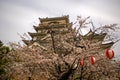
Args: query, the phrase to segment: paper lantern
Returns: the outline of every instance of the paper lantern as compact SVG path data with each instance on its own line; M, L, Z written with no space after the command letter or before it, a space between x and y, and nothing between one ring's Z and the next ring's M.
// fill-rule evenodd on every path
M106 56L107 58L112 59L114 56L114 51L110 49L107 49L105 55L106 53Z
M90 57L90 61L92 65L95 64L95 58L96 57L92 56Z
M81 66L84 66L84 60L81 60L80 63Z

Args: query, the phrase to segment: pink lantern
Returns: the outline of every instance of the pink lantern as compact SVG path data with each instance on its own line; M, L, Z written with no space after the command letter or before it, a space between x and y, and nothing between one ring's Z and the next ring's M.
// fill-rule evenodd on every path
M96 57L92 56L90 57L90 61L92 65L95 64L95 58Z
M112 59L114 56L114 51L110 49L107 49L106 52L106 56L107 58Z
M84 66L84 60L81 60L80 63L81 66Z

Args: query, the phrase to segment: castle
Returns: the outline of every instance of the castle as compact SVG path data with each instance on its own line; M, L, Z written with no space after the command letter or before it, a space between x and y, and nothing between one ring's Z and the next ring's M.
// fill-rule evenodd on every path
M86 35L82 36L82 35L78 37L82 39L83 40L78 39L76 35L77 35L75 30L71 27L73 26L71 22L69 21L69 17L68 15L66 16L50 18L39 18L40 22L41 23L37 26L33 26L36 32L37 33L33 33L29 32L28 33L31 37L33 39L29 40L23 40L24 43L29 46L35 44L39 45L42 49L49 50L47 49L51 50L51 49L55 51L56 51L57 48L57 51L63 51L63 53L67 51L65 50L71 50L76 47L84 48L86 44L84 44L84 41L89 41L90 44L97 44L98 41L100 44L99 48L100 47L105 49L110 47L114 44L113 42L105 44L102 44L102 42L104 38L107 34L106 33L98 34L94 33L91 29ZM65 49L66 48L68 49Z

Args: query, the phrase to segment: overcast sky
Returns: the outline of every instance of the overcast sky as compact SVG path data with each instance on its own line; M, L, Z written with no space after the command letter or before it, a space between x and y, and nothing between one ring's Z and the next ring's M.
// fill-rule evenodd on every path
M120 5L120 0L0 0L0 40L2 40L5 44L9 42L10 41L14 42L21 41L21 40L17 33L21 34L29 32L34 31L32 26L35 25L37 25L39 22L38 18L41 17L41 18L48 17L53 17L65 15L69 15L70 19L70 21L75 22L76 18L76 16L80 15L84 17L90 16L97 25L100 24L110 24L115 23L120 24L120 9L119 11ZM118 49L120 49L120 47L118 46L119 47ZM118 42L119 43L120 45L120 42ZM119 34L118 32L117 34ZM115 49L117 50L117 48Z

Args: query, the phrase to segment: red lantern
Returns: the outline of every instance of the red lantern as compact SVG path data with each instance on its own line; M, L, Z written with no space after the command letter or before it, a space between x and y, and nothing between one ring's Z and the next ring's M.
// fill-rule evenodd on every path
M80 63L81 66L84 66L84 60L81 60Z
M114 56L114 51L110 49L107 49L106 52L106 56L107 58L112 59Z
M96 57L92 56L90 57L90 61L92 65L95 64L95 58Z

